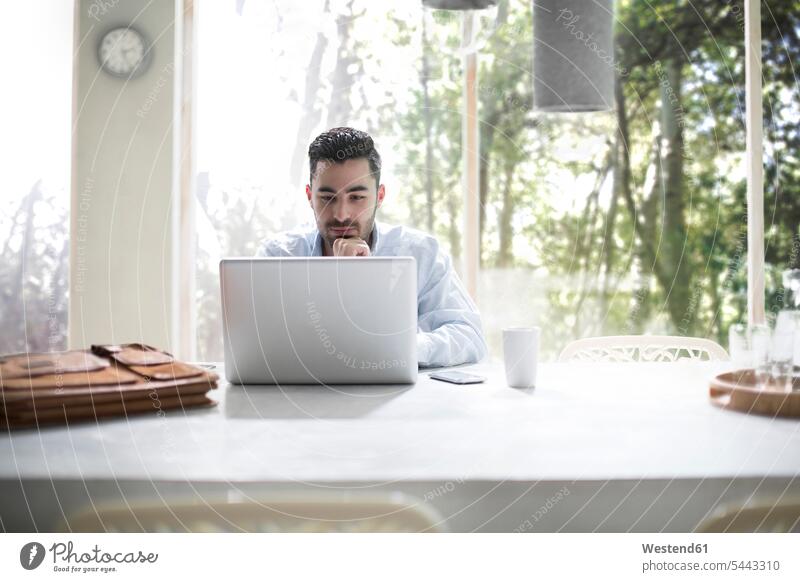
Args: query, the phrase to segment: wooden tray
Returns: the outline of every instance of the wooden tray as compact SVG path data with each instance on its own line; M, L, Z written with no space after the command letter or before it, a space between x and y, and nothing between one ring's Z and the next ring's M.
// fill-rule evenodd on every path
M800 378L795 377L792 384L793 390L788 392L782 387L768 384L762 388L757 387L754 370L747 369L720 374L711 380L709 394L712 403L722 408L744 412L774 416L800 418Z

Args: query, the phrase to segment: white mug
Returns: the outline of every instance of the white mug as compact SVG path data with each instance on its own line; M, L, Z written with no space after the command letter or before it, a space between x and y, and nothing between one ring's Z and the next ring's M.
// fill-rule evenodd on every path
M503 330L503 348L506 377L509 386L517 388L533 387L536 383L538 352L540 339L540 327L530 328L507 328Z

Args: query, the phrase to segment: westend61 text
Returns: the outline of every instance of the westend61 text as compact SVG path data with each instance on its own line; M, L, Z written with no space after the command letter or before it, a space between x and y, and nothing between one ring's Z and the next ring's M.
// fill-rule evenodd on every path
M708 553L707 544L697 544L679 545L664 545L642 544L643 553Z

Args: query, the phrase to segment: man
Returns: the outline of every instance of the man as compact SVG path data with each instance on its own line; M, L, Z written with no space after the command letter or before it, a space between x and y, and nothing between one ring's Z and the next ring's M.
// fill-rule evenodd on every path
M263 241L258 256L415 256L418 273L418 329L417 340L419 365L429 367L478 362L486 356L488 350L483 337L480 316L474 303L464 289L447 255L441 251L435 238L422 232L401 226L388 226L375 221L376 214L385 197L385 187L380 182L381 159L370 136L364 132L347 127L332 129L319 135L309 146L310 179L306 189L307 198L314 213L316 226L282 234L279 238Z

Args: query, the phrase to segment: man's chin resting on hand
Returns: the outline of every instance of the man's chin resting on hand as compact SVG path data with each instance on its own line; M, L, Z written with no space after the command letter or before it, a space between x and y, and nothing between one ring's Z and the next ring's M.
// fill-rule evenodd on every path
M332 245L333 255L335 256L348 257L364 256L365 257L370 256L370 248L365 240L358 238L337 238Z
M466 292L452 266L450 257L440 249L435 237L407 227L385 225L376 221L376 215L385 197L385 187L380 182L381 159L369 134L350 128L334 128L318 136L309 147L310 179L306 189L307 199L314 214L315 224L264 241L260 246L257 256L327 256L350 257L387 256L414 256L417 264L418 331L417 335L418 359L420 367L436 367L478 362L485 358L488 352L477 307Z

